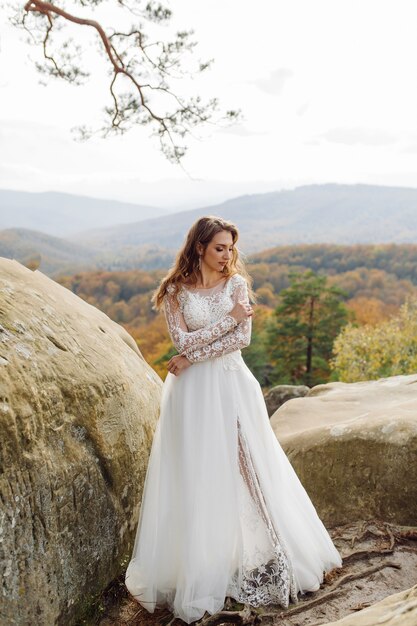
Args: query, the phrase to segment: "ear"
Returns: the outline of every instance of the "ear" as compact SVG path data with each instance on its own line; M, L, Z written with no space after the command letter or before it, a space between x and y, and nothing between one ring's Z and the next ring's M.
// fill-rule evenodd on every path
M202 255L204 250L202 244L198 242L197 242L196 246L196 250L198 255Z

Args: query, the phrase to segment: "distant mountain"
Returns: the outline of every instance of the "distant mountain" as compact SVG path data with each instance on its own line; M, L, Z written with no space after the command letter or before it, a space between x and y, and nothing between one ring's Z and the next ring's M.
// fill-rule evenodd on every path
M30 261L39 260L41 271L48 275L68 273L72 274L83 269L97 269L95 258L96 252L82 245L74 243L36 231L25 229L7 229L0 231L0 256L17 259L21 263L26 264Z
M54 192L37 193L8 190L2 189L0 193L0 229L15 228L35 229L54 236L69 236L87 229L112 226L117 224L133 222L154 217L165 215L168 211L156 207L139 205L111 200L100 199L64 193Z
M286 190L270 193L242 196L217 205L172 214L131 224L102 229L95 229L70 238L73 242L102 247L117 252L124 247L155 243L164 248L175 249L181 244L188 229L198 217L209 214L217 215L237 223L241 236L240 247L248 254L281 244L308 243L410 243L417 242L417 189L409 188L376 186L360 184L354 185L327 184L301 186L293 190Z
M4 241L4 231L0 233L0 256L9 256L12 252L18 260L22 246L27 253L31 245L32 254L40 253L42 257L40 269L46 273L57 274L64 267L68 268L72 250L74 254L73 261L78 267L117 270L137 268L150 269L168 266L192 223L202 215L218 215L236 223L240 232L239 248L246 254L253 254L276 246L318 243L352 244L359 243L417 243L417 189L358 184L354 185L327 184L323 185L308 185L272 193L243 196L217 205L100 229L93 229L59 240L42 239L41 233L28 235L26 231L15 230L14 247Z

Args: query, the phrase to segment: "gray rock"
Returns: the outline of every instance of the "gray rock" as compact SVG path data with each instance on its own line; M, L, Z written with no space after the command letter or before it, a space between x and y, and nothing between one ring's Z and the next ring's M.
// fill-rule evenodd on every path
M417 518L417 374L355 383L331 383L314 387L306 397L288 401L271 417L271 425L323 520L329 527L362 519L377 518L404 525L414 525Z
M159 411L161 380L144 360L131 336L104 314L38 271L33 272L14 261L0 258L0 566L2 580L1 625L73 625L84 605L122 571L132 548L150 447Z
M283 404L290 399L302 397L308 393L310 389L308 386L300 385L277 385L269 390L265 396L265 400L269 417Z

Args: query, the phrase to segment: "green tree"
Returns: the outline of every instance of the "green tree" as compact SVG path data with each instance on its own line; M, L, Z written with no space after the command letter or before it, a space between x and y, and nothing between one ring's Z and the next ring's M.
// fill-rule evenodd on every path
M341 300L347 294L337 287L327 285L327 277L309 270L303 274L294 272L289 273L290 286L280 292L280 303L276 308L268 329L269 355L274 366L272 377L273 383L305 384L309 386L327 381L330 376L329 360L332 356L333 343L342 328L348 321L348 312Z

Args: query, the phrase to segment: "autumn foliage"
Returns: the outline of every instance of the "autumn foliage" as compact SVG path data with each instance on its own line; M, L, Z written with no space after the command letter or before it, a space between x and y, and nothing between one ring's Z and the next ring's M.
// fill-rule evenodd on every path
M334 345L335 358L330 362L331 366L337 373L339 379L345 382L352 382L376 379L390 376L415 373L417 369L417 298L408 299L401 307L399 314L377 324L373 326L367 325L356 327L351 324L347 325L336 339Z
M417 297L417 245L370 245L340 246L327 244L315 245L282 246L248 258L248 269L253 278L258 301L255 311L251 344L243 353L246 362L264 388L282 381L275 376L280 369L272 359L268 329L280 300L280 293L290 285L290 273L312 270L319 275L327 276L327 286L341 288L347 294L344 303L357 327L350 324L337 344L347 350L345 359L341 361L341 347L332 372L326 367L321 368L323 382L330 377L340 376L345 381L347 376L372 378L382 372L398 370L399 365L378 367L375 363L375 356L368 356L365 348L359 349L361 332L370 336L372 327L377 329L399 314L400 308L408 298ZM153 311L150 299L152 292L167 271L162 269L148 271L137 269L126 271L92 271L61 277L59 282L90 303L102 310L113 320L123 325L135 339L144 357L163 379L166 374L166 362L173 351L163 314ZM348 354L355 364L359 352L366 365L354 366L348 375ZM385 332L392 327L386 326Z

